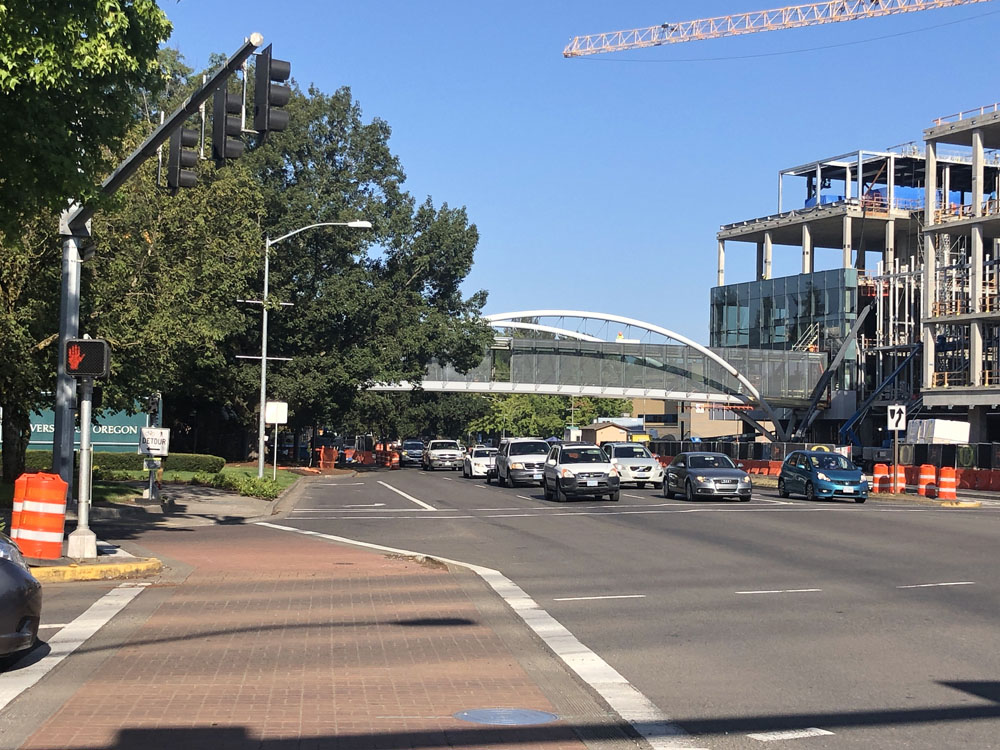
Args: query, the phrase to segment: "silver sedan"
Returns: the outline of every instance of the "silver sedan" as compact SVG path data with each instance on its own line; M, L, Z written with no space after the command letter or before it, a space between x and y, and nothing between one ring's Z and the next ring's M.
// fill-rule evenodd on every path
M666 498L672 498L677 494L683 495L687 500L694 500L699 497L729 497L748 502L752 496L752 483L748 474L736 466L728 456L720 453L698 452L685 452L676 456L666 470L663 485L663 493Z

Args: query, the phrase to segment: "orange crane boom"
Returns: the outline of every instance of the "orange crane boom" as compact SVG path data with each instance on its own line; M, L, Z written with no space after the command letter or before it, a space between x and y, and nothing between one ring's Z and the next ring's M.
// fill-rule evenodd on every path
M574 57L767 31L854 20L990 1L986 0L831 0L831 1L673 23L665 23L651 27L574 37L563 51L564 57Z

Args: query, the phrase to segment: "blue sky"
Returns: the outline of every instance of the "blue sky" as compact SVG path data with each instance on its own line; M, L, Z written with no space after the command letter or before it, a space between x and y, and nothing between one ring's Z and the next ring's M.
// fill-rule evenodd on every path
M919 138L933 118L1000 100L1000 80L995 76L1000 3L991 2L884 18L565 60L560 52L572 36L776 7L765 0L567 1L371 0L367 2L184 0L160 4L175 25L171 41L194 67L204 67L213 52L231 53L253 30L262 33L278 58L290 60L296 82L328 92L349 85L368 119L379 116L392 126L391 145L407 172L407 189L417 198L466 206L482 237L467 290L489 289L488 313L535 308L587 309L645 319L707 343L709 289L715 282L716 232L721 224L775 213L777 170L860 148L880 149ZM751 245L729 245L727 283L752 279L754 251ZM775 249L775 276L798 272L798 255L788 248ZM817 268L835 267L840 251L826 250L817 255Z

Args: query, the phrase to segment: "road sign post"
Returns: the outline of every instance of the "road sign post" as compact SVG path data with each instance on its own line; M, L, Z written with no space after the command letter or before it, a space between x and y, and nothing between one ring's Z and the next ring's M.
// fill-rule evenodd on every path
M898 476L899 454L899 430L905 430L907 421L906 408L905 404L894 404L887 407L887 421L888 429L893 430L893 468L892 481L893 491L896 492L900 489L896 485L896 477Z
M156 474L160 467L160 458L168 455L169 450L170 432L169 428L148 427L140 429L140 438L137 453L151 458L145 461L145 465L149 473L149 481L147 493L150 499L159 500L159 487L155 480Z
M278 446L277 442L278 428L278 424L287 424L288 406L287 402L280 402L272 401L265 404L265 421L274 425L274 439L272 448L273 452L273 469L272 480L276 482L276 476L278 457Z

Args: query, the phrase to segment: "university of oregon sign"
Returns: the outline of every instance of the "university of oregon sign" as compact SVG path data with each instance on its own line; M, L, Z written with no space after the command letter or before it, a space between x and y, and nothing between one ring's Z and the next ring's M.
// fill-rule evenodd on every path
M124 412L104 413L92 427L91 438L94 451L123 451L134 452L139 443L140 428L148 426L148 419L146 414L141 413L130 415ZM28 450L51 450L54 432L54 414L50 409L31 414L31 439L28 446ZM80 435L78 428L75 433L74 442L78 447Z

